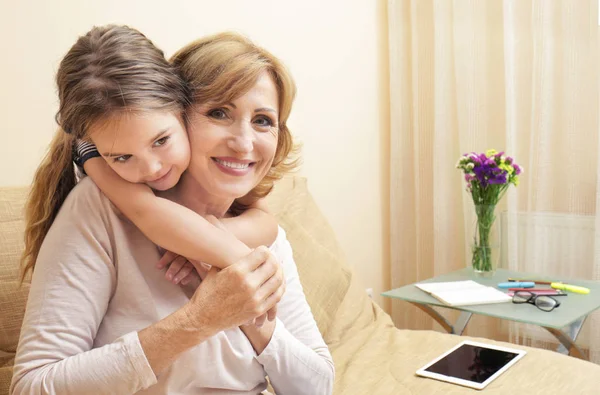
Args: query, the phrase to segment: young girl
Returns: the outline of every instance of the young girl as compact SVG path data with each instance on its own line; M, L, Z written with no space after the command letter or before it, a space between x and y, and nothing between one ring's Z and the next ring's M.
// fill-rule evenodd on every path
M213 217L205 218L188 209L160 196L176 185L189 163L190 149L185 128L184 106L188 101L186 85L173 67L166 61L162 52L140 33L126 27L110 26L93 29L78 41L61 63L57 79L60 102L57 120L63 130L59 130L52 143L50 151L37 171L27 208L26 246L23 258L23 279L33 268L44 238L69 192L76 184L74 169L71 163L71 151L76 141L92 141L97 133L114 133L114 141L125 142L129 152L90 152L89 147L80 147L76 159L101 190L127 218L131 220L151 241L169 251L158 264L159 269L170 263L166 276L177 284L192 270L191 264L184 267L186 260L201 261L220 268L226 267L249 252L248 246L270 245L277 236L277 223L260 202L252 205L240 215L220 221ZM127 130L111 130L111 126L131 113L146 115L143 124L134 124Z

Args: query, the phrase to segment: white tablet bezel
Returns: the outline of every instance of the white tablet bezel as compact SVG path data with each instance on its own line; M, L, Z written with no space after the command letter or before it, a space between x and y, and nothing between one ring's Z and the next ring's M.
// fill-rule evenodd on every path
M477 342L467 340L458 344L451 349L425 365L415 373L420 376L431 378L456 384L480 390L484 388L509 368L521 359L526 353L526 351L512 348ZM463 345L469 345L508 352L518 354L512 360L482 383L479 383L428 371L425 370Z

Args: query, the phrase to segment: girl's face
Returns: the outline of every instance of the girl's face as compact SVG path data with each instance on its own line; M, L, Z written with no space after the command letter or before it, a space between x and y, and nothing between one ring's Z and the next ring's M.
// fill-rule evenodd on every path
M122 178L133 183L144 183L156 190L165 191L175 186L179 180L182 173L187 169L190 159L190 147L185 127L181 118L178 114L168 111L149 111L136 113L127 113L93 125L90 129L90 137L102 156L113 170Z
M216 104L212 103L194 105L190 110L188 127L192 156L188 172L208 195L222 199L234 199L244 196L256 186L270 170L276 150L278 138L278 91L269 73L264 73L247 93L229 103Z

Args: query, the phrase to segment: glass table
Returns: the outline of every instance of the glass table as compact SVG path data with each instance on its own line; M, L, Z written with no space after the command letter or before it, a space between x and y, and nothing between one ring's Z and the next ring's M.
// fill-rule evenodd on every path
M550 312L545 312L530 304L499 303L493 304L462 306L448 306L411 284L382 293L382 296L389 297L406 301L414 305L429 315L449 333L461 335L473 314L479 314L519 322L537 325L544 328L558 339L561 345L557 351L584 359L584 354L575 342L586 318L589 314L600 307L600 282L580 280L571 280L563 278L553 278L527 273L498 269L493 277L485 278L476 276L470 268L460 270L425 280L419 283L472 280L484 285L496 287L499 282L506 282L508 278L521 279L531 279L553 281L561 281L568 284L582 286L590 289L590 294L578 294L569 292L567 297L559 297L561 306ZM462 313L454 324L449 323L433 306L449 308L458 310ZM536 288L549 287L548 285L536 285Z

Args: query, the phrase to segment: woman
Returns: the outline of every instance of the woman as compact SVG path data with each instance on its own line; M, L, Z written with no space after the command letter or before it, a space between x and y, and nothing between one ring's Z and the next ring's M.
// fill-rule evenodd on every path
M69 194L46 237L37 260L16 360L11 394L146 393L150 394L223 393L256 394L265 389L267 375L276 392L284 394L331 393L333 382L333 364L305 300L285 234L281 228L270 251L260 248L221 271L211 269L190 298L185 289L164 280L153 266L160 259L156 247L120 213L89 179L84 179ZM267 194L280 173L292 142L285 124L291 108L294 84L274 56L236 35L224 34L198 41L181 50L174 58L174 63L184 76L192 91L193 102L187 111L190 142L192 153L189 167L175 188L162 195L202 215L228 216ZM264 313L280 299L277 319L260 327L243 324ZM116 131L144 121L144 113L132 112L126 117L112 121ZM94 141L100 150L109 142L114 153L119 151L122 140L101 132ZM278 270L283 267L287 290L281 298L282 282ZM242 168L237 174L232 173L231 167ZM245 196L244 205L234 200ZM84 129L94 129L83 120Z

